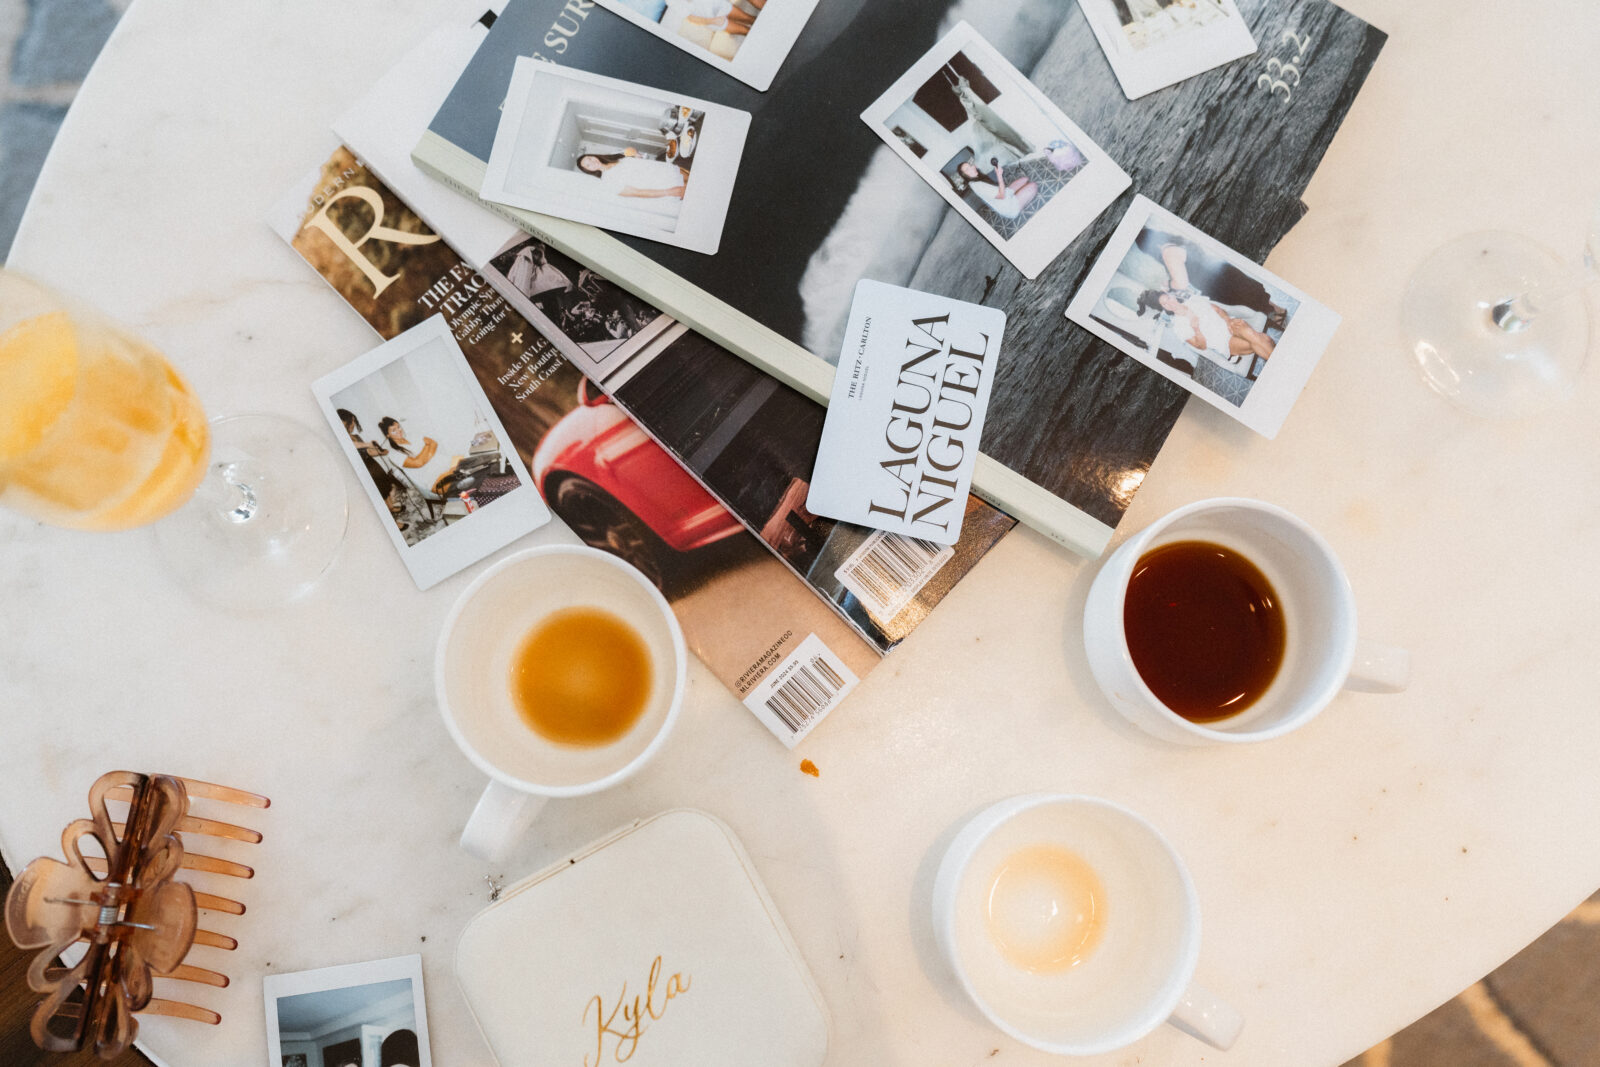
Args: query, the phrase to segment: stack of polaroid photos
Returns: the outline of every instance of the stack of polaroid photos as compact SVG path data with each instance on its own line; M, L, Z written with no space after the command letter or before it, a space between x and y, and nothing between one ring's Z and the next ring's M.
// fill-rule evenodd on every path
M1098 255L1141 194L1240 260L1258 265L1306 211L1300 198L1382 47L1384 34L1325 0L1096 0L1042 6L1025 0L902 0L816 7L764 93L735 78L712 52L750 48L779 5L757 10L745 0L654 3L621 18L597 7L579 20L557 0L510 0L414 147L416 165L818 403L827 402L855 283L863 278L1001 309L1007 316L1007 349L995 381L973 493L1089 557L1102 551L1193 388L1202 395L1242 391L1231 379L1179 381L1183 352L1157 368L1138 362L1066 314ZM1275 337L1277 313L1218 300L1202 316L1227 359L1253 343L1247 403L1226 405L1269 434L1304 378L1309 329ZM1173 332L1171 310L1132 309L1129 333ZM743 142L730 185L727 146ZM1211 379L1216 361L1198 355L1197 374Z

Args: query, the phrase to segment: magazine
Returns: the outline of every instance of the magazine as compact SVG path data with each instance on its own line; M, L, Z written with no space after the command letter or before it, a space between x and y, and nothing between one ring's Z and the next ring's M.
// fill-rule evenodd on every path
M560 0L512 0L413 150L420 167L472 196L479 190L516 57L527 56L683 92L749 112L753 118L719 253L714 257L501 206L506 217L818 402L826 403L853 285L862 277L1001 308L1012 325L1012 346L996 380L974 491L1024 522L1089 556L1101 551L1184 405L1185 391L1064 318L1065 306L1133 197L1125 193L1031 282L913 171L859 116L963 18L1132 176L1137 191L1259 263L1303 214L1302 194L1383 45L1386 35L1325 0L1247 0L1239 5L1260 51L1135 101L1127 100L1079 5L1013 0L900 0L819 6L770 91L758 94L597 6L575 17ZM950 133L982 127L984 87L968 79L930 103L932 127ZM925 143L902 126L911 153L953 154L933 164L954 174L973 146ZM1278 75L1298 55L1298 85ZM1029 152L1015 157L1043 174L1043 165Z
M488 279L517 310L683 465L780 558L881 652L907 637L987 550L1015 525L1013 517L969 496L959 542L949 548L815 516L803 508L825 409L533 237L426 177L409 159L410 148L483 37L483 28L460 19L445 24L402 59L334 123L334 131L381 179Z
M557 516L583 541L618 555L648 575L667 595L690 647L778 738L792 747L822 719L880 660L880 654L802 584L694 479L586 379L347 149L341 146L288 194L271 215L272 226L385 340L441 313L537 489Z

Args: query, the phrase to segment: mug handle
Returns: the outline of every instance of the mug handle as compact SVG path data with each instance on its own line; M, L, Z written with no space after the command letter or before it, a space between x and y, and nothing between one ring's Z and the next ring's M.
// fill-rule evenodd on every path
M1343 688L1361 692L1392 693L1403 691L1409 685L1411 670L1411 657L1407 650L1357 639L1351 669Z
M460 837L460 847L477 858L490 862L498 861L515 841L527 830L548 798L516 789L491 779L480 797Z
M1244 1023L1242 1015L1233 1007L1200 985L1191 983L1168 1021L1171 1025L1220 1050L1227 1051L1238 1038Z

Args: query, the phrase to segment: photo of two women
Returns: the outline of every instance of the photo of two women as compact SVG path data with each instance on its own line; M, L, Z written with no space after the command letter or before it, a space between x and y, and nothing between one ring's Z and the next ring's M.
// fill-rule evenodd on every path
M407 546L416 545L520 486L520 479L503 454L497 436L468 393L462 370L452 365L443 349L427 346L385 366L330 398L345 432Z

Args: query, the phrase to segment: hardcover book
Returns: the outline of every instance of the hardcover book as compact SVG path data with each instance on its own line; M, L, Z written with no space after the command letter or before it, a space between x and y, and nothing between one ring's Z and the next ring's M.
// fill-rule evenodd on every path
M804 507L825 411L817 404L509 223L425 176L409 159L410 148L482 39L483 27L460 19L445 24L397 64L334 123L335 132L401 199L472 264L515 308L689 471L787 566L833 607L873 646L884 653L909 635L987 550L1015 525L1015 519L971 496L964 501L962 537L950 547L815 516Z
M688 647L788 746L798 742L880 661L880 654L794 576L691 476L577 370L347 149L340 146L272 211L271 226L386 340L435 315L443 316L541 495L578 537L637 566L662 588L682 626Z
M1239 4L1259 51L1132 102L1127 100L1080 6L1048 0L899 0L819 6L767 94L754 91L605 11L557 0L511 0L414 149L417 165L472 196L479 190L516 58L526 56L682 92L750 112L753 122L716 257L496 205L517 224L819 403L826 403L854 284L862 277L1001 308L1010 323L1008 356L998 371L973 492L1080 553L1099 554L1185 403L1184 391L1063 318L1065 307L1136 193L1142 193L1247 257L1261 262L1306 210L1300 198L1385 42L1381 32L1325 0L1244 0ZM892 151L859 116L959 20L965 20L1134 178L1132 187L1031 281ZM978 142L997 144L994 92L958 71L914 97L922 136L902 126L896 137L943 173L958 171ZM1037 146L1011 145L1025 172ZM1299 81L1280 76L1292 62Z

